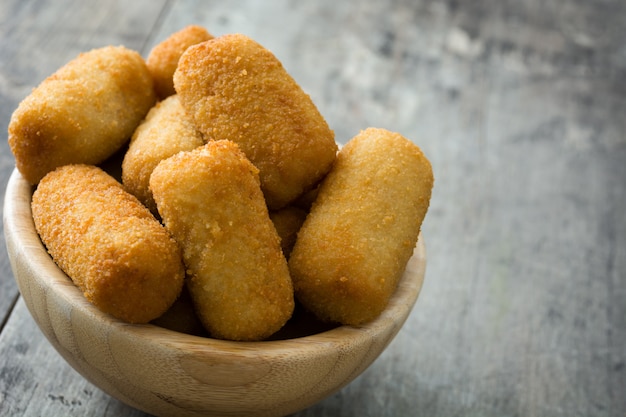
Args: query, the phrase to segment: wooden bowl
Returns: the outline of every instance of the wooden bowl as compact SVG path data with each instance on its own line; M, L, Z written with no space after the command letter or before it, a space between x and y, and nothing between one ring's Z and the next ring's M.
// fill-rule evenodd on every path
M4 229L10 261L19 289L32 316L49 341L68 363L88 380L110 395L133 407L158 416L195 416L216 415L282 416L304 409L342 388L365 370L387 346L402 326L414 305L422 285L425 268L425 249L421 237L398 288L385 311L374 321L359 327L343 326L323 329L311 322L310 331L301 337L259 342L230 342L180 333L152 325L129 325L101 312L87 301L81 293L51 259L36 233L31 214L30 203L33 190L15 169L8 182L4 208Z

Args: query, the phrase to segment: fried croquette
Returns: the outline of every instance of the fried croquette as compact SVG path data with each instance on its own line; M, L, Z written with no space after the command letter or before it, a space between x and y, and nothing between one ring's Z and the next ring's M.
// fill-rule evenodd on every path
M216 338L235 340L259 340L267 338L281 328L291 316L294 306L293 290L286 261L282 253L278 235L271 221L260 187L257 169L232 141L210 141L205 145L192 151L179 153L159 163L150 178L150 186L159 212L166 227L181 247L188 274L187 284L199 318L209 333Z
M12 115L8 130L8 141L16 160L16 166L24 178L31 184L37 184L44 175L60 166L68 164L99 164L118 150L128 141L137 126L156 101L152 79L143 59L137 52L121 47L107 46L81 54L47 78L22 101Z
M295 244L297 233L302 225L307 215L307 212L301 208L293 206L289 206L279 210L270 212L270 218L272 221L281 240L281 247L284 255L288 259L294 244Z
M155 46L150 52L146 60L148 68L153 78L155 91L161 100L175 93L173 82L173 75L176 69L179 60L184 51L191 46L214 38L205 28L197 25L189 25L179 31L172 34L167 38Z
M191 335L202 336L206 335L206 331L196 314L190 294L186 286L184 286L180 295L170 308L162 315L150 322L153 324L171 330Z
M322 183L317 197L305 222L300 230L289 261L290 270L297 299L321 319L351 325L357 325L370 321L381 313L395 289L413 252L421 226L429 205L433 181L431 165L418 146L399 134L382 129L369 128L361 132L346 144L338 154L334 167Z
M204 144L203 138L183 109L177 95L173 95L160 102L150 110L146 118L138 127L134 133L122 164L122 179L124 186L155 214L157 213L156 206L149 188L150 175L159 162L181 151L189 151Z
M99 168L87 165L66 165L49 173L41 181L32 196L32 212L36 229L52 258L83 292L88 300L101 310L117 318L132 323L146 323L160 316L174 303L181 291L184 281L185 272L179 248L167 231L136 198L124 190L119 182Z
M334 134L310 98L286 71L278 59L268 50L250 38L239 34L221 36L188 48L182 56L174 76L175 88L179 95L183 106L194 120L199 130L208 138L219 140L225 139L236 142L244 153L259 170L262 189L270 210L283 207L313 187L330 169L336 155L337 146L334 140Z

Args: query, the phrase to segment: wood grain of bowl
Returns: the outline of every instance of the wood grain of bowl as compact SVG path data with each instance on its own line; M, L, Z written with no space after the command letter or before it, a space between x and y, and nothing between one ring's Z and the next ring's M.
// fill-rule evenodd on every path
M307 408L345 386L365 370L383 351L398 332L408 316L420 292L425 270L425 248L421 237L404 275L386 310L375 320L363 326L316 327L312 324L310 330L298 329L299 337L259 342L231 342L180 333L152 325L131 325L113 318L91 305L48 255L35 230L30 209L33 188L14 169L7 186L4 205L4 232L12 268L21 293L32 316L51 344L70 365L92 383L110 395L133 407L158 416L223 416L227 415L282 416Z

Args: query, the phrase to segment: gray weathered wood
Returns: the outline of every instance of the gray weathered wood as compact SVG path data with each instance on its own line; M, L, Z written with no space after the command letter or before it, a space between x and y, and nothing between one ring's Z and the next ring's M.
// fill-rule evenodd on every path
M144 0L130 2L122 1L98 2L66 1L51 5L44 1L0 1L0 133L0 166L2 202L6 183L15 163L6 140L10 116L21 100L48 75L81 52L101 46L122 44L141 51L158 19L165 2ZM2 238L0 262L0 325L17 298L17 289L12 278Z
M39 415L44 416L140 416L144 414L113 399L88 382L67 365L44 337L33 337L33 332L38 331L35 324L21 298L11 315L11 319L0 335L0 367L2 371L0 381L0 390L2 402L2 415L11 416Z
M626 412L626 111L626 3L620 0L502 1L403 0L380 2L203 1L141 2L96 2L0 0L0 126L5 133L10 113L24 95L46 75L81 50L107 43L124 43L144 53L170 33L190 23L202 24L215 35L232 32L245 32L272 50L317 104L342 143L363 128L373 125L398 131L418 143L433 163L436 180L432 204L423 229L429 260L424 288L410 319L386 352L357 381L299 416L479 415L484 416L623 416ZM68 367L42 337L21 302L10 312L16 293L5 254L0 254L0 319L11 313L0 335L0 415L141 415L101 393ZM13 162L4 140L0 152L0 175L4 186Z

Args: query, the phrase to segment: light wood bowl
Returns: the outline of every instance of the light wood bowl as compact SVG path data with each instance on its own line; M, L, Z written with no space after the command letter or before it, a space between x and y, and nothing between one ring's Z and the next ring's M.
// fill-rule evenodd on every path
M33 190L15 169L8 182L4 208L4 230L11 265L21 293L32 316L49 341L70 365L92 383L110 395L133 407L158 416L220 416L227 415L282 416L307 408L345 386L365 370L387 346L403 325L420 292L425 270L425 249L421 237L398 288L385 311L374 321L359 327L341 326L321 331L313 325L308 335L289 339L255 342L231 342L184 334L152 325L129 325L101 312L87 301L71 281L53 262L36 233L31 214L30 203Z

